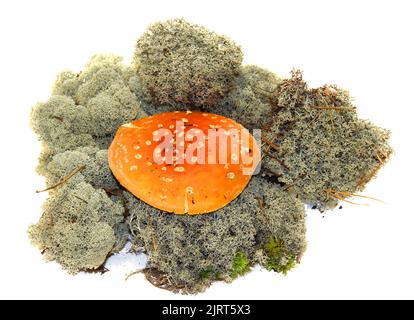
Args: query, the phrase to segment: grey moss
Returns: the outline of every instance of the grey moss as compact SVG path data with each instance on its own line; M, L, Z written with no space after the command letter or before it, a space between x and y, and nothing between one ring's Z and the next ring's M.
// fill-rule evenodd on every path
M43 209L43 213L39 223L31 227L29 232L33 243L43 250L47 259L57 261L71 273L98 268L103 264L109 254L122 249L129 235L124 216L125 210L121 201L114 190L119 190L119 185L109 169L106 150L119 126L123 123L146 116L135 95L129 88L128 83L133 74L131 67L122 64L122 58L112 55L95 55L86 65L84 70L77 74L70 71L64 71L58 76L52 91L53 95L49 100L34 107L31 116L31 125L44 146L37 170L41 174L46 176L46 186L53 186L79 167L83 169L62 185L53 189Z
M231 89L234 79L237 75L243 57L240 47L228 38L216 34L201 26L192 24L180 19L174 19L151 25L148 29L138 40L134 59L139 78L141 79L145 94L154 104L174 106L178 108L198 108L204 106L213 106Z
M276 177L278 182L285 185L286 189L299 195L300 199L305 202L317 206L322 210L336 206L339 198L347 198L352 193L363 190L365 185L388 158L392 151L388 143L389 137L389 131L380 128L367 121L358 119L352 100L347 92L335 86L326 86L315 89L309 89L303 80L300 72L294 72L291 79L284 80L273 95L272 100L273 109L270 123L262 133L264 143L263 152L263 166Z
M93 121L93 125L90 126L89 131L92 135L99 137L107 135L113 134L119 126L132 120L141 118L147 116L141 108L134 94L130 91L128 87L121 83L113 83L110 87L96 95L87 102L87 109Z
M241 195L228 205L212 214L208 214L195 216L167 214L151 207L126 192L133 246L137 250L144 250L148 255L149 263L148 268L152 268L167 274L171 282L186 292L198 292L206 288L213 281L219 279L229 281L235 278L235 260L240 251L253 263L258 262L256 252L262 248L269 235L283 238L286 243L286 255L293 256L299 259L306 246L305 240L304 211L303 207L298 200L284 193L270 182L260 177L253 177L249 185ZM245 267L240 270L242 264L237 261L237 271L245 271Z
M120 203L114 202L109 198L103 190L96 189L84 180L83 174L78 174L61 187L52 191L43 208L43 213L38 223L29 227L29 234L33 244L43 252L45 259L58 261L68 272L73 273L96 269L102 266L108 255L122 247L125 243L125 228L121 228L124 218L124 208Z
M113 55L94 55L86 65L84 70L77 74L70 71L64 71L58 76L52 91L53 95L48 101L38 104L32 109L31 118L31 125L44 145L45 155L40 161L42 163L37 171L42 172L44 165L48 165L44 161L49 160L53 155L70 150L74 150L81 147L94 147L102 149L107 149L115 133L120 125L148 115L142 109L136 96L129 88L129 80L134 74L131 67L123 64L121 57Z
M242 66L240 75L236 79L234 88L229 93L220 103L218 106L207 106L204 110L210 112L220 114L235 120L249 129L261 129L269 120L269 116L272 108L269 99L269 93L274 92L283 79L273 73L257 66L251 65L246 66Z
M53 185L72 172L77 168L84 166L84 168L81 173L86 181L95 187L107 190L114 190L119 189L120 186L113 176L108 164L107 150L101 150L94 148L85 147L75 150L62 152L54 156L48 164L45 176L47 180L47 185Z
M144 88L140 79L136 74L129 79L129 85L130 89L135 95L140 103L141 107L148 115L152 115L165 112L170 112L174 111L178 109L183 109L184 106L178 107L171 105L162 105L155 103L153 103L149 97L145 95Z

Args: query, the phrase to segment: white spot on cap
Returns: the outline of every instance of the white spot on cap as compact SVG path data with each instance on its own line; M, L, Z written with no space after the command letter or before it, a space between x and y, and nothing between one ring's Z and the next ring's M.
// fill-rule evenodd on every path
M161 168L162 171L166 171L167 170L167 166L166 168L165 166Z
M182 118L182 121L186 123L187 121L188 123L188 119L186 118Z
M163 125L162 124L158 124L157 127L159 128L163 128Z
M235 178L235 174L232 172L228 172L226 176L227 176L227 178L231 180Z
M143 127L133 125L132 123L126 123L128 124L123 124L122 127L127 128L133 128L140 129Z
M152 141L149 140L145 141L145 144L148 146L152 145L151 144L151 142Z
M139 150L140 148L140 146L138 145L136 145L134 146L133 147L134 150Z
M174 168L174 171L179 172L184 172L185 170L185 168L181 166L178 166Z
M135 156L134 157L139 160L140 158L141 160L142 156L141 154L135 154Z
M244 154L249 152L250 148L249 150L249 147L241 146L241 153L245 153Z
M171 178L165 177L161 177L161 181L167 182L168 183L173 182L173 179Z
M130 171L135 171L139 168L135 165L131 165L133 166L130 166Z

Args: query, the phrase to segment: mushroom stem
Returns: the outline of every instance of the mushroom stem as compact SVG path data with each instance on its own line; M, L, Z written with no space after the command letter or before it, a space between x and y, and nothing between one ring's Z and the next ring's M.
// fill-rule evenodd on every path
M44 189L40 190L36 190L36 193L39 193L51 190L65 183L66 182L86 167L86 165L82 165L77 168L61 180L57 183L54 185Z

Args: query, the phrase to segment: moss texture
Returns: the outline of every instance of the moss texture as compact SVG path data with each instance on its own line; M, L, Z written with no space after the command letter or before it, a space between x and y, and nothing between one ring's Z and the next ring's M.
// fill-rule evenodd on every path
M133 75L132 68L121 63L123 58L113 55L94 55L86 65L83 71L76 74L70 71L65 71L59 74L52 90L52 96L48 101L38 104L33 108L31 116L31 124L34 131L38 134L39 138L45 146L48 154L55 154L85 146L107 148L118 127L123 123L146 116L133 92L129 89L129 80Z
M270 236L277 237L285 243L285 250L280 258L281 264L288 263L288 257L292 256L299 260L306 247L304 217L304 207L298 200L275 187L272 183L261 177L253 177L248 186L239 197L225 207L212 214L193 216L183 216L167 214L146 204L127 193L129 217L134 250L145 251L148 255L149 267L168 275L175 288L181 288L185 292L195 292L203 290L214 280L220 279L230 281L247 270L247 266L241 254L253 264L257 262L263 263L265 259L259 259L262 248Z
M268 242L265 243L263 247L265 255L265 266L268 270L272 270L279 273L286 275L288 271L292 269L295 265L296 258L292 255L285 251L286 250L283 241L274 237L275 236L270 236Z
M269 99L269 93L274 92L283 80L273 73L257 66L251 65L242 66L240 74L236 79L234 88L229 93L221 102L219 106L206 106L203 110L214 113L219 113L225 116L233 119L242 124L249 129L262 129L269 120L268 118L272 108Z
M309 89L300 72L293 71L292 78L284 80L278 88L269 98L272 105L271 119L262 132L263 148L263 167L276 177L278 182L283 184L292 192L296 193L303 202L314 205L323 210L335 207L341 198L347 198L352 194L363 190L366 183L374 177L378 170L388 159L392 151L389 145L389 131L378 127L369 122L358 118L349 93L335 86L325 86L315 89Z
M234 279L246 273L250 270L250 261L246 253L242 252L237 252L233 260L232 268L230 271L230 277Z
M148 29L138 40L135 55L135 65L145 93L153 103L161 105L169 105L179 108L198 108L204 106L213 106L231 89L233 82L239 71L243 56L241 48L228 38L214 33L201 26L193 24L181 19L174 19L151 25Z
M48 260L56 260L71 273L97 269L104 263L108 255L122 249L129 235L124 215L125 209L121 200L115 193L120 187L109 169L106 149L109 145L119 125L139 117L146 116L134 94L129 88L128 83L133 74L131 67L122 64L122 59L114 55L94 55L86 65L83 71L76 74L70 71L64 71L58 77L52 90L52 97L46 102L37 104L33 109L31 115L31 123L33 130L37 133L44 148L39 160L37 171L46 177L46 186L53 186L79 168L83 169L64 184L50 191L49 198L44 206L42 216L39 222L30 228L30 236L34 244L42 250Z
M128 234L124 224L124 207L118 202L112 201L102 189L96 189L86 181L80 172L63 186L51 193L43 208L43 213L39 222L29 228L29 234L33 244L41 250L47 260L56 260L70 273L97 269L103 265L108 255L115 251L120 250L125 244Z

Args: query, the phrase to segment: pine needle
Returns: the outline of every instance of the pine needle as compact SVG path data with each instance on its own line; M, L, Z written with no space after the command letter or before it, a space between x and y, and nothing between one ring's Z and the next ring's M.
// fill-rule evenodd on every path
M279 150L280 147L269 139L267 137L263 136L262 135L262 140L272 148L276 150Z
M84 169L85 169L86 165L82 165L77 168L61 180L57 183L54 185L44 189L40 190L36 190L36 193L39 193L51 190L63 184L69 180L79 172Z
M347 111L356 112L356 108L354 107L345 107L327 106L311 106L311 108L323 110L332 110L340 112L343 111Z

